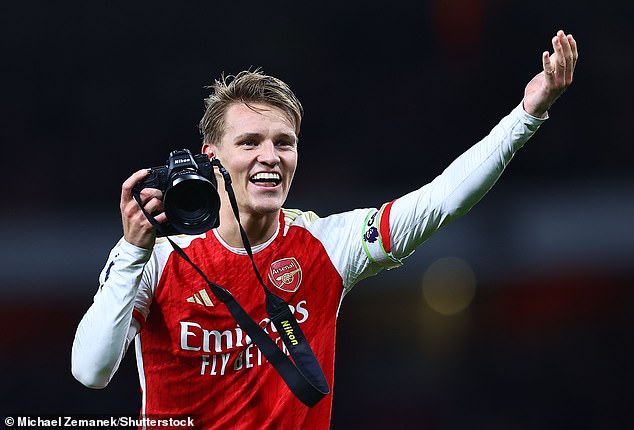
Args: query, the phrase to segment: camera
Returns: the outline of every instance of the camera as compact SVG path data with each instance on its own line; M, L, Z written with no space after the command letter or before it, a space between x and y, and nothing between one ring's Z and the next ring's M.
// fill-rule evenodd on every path
M214 173L213 165L205 154L194 155L187 149L171 151L165 166L152 167L147 176L133 187L133 194L138 195L143 188L155 188L163 191L163 203L167 219L161 226L162 231L157 231L157 236L167 236L175 234L185 234L194 235L203 233L219 226L219 218L220 200L217 190L217 183Z

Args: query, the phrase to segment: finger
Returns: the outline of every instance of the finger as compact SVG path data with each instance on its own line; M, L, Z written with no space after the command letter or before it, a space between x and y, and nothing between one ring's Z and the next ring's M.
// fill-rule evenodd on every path
M556 59L555 65L555 73L562 76L565 71L565 58L561 41L561 31L553 38L552 42Z
M141 169L131 175L122 185L121 201L121 205L123 205L132 199L132 188L140 181L148 175L149 171L148 169Z
M155 220L160 224L162 224L166 222L167 221L167 217L164 211L155 216Z
M163 195L162 191L158 189L154 188L144 188L140 191L139 195L141 202L144 206L152 199L156 199L160 201L162 201Z
M546 80L551 84L554 78L554 70L553 66L551 62L550 56L548 51L544 51L542 55L542 58L543 68Z
M567 86L572 82L572 75L574 68L573 66L574 62L572 50L571 46L567 36L561 30L558 34L559 38L562 48L565 62L564 81Z
M571 47L568 38L563 32L564 31L560 31L558 34L559 41L562 47L563 52L564 56L563 58L568 62L571 64L572 62L572 58L573 56Z
M153 218L159 223L163 223L168 219L164 211L163 201L160 198L153 197L143 205L145 211ZM147 219L145 214L140 211L138 207L137 208L139 220L144 224L146 228L153 228L152 223Z
M579 56L577 46L576 40L574 38L570 33L567 37L571 47L573 58L573 68L575 68Z
M143 206L146 211L151 214L159 213L164 211L163 202L160 198L153 196L146 202L144 202Z

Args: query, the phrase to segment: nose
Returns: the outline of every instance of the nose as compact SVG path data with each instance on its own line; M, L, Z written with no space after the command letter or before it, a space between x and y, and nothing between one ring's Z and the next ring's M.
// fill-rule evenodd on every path
M261 144L260 149L258 156L258 161L264 164L271 166L275 166L280 162L280 158L277 149L272 141L268 140Z

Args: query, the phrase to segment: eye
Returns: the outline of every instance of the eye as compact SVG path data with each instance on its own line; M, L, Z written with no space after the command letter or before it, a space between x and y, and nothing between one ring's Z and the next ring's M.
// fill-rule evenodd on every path
M248 147L253 147L257 146L257 142L253 140L246 140L239 142L239 146Z
M288 140L284 139L276 142L275 145L280 148L291 148L295 147L295 142Z

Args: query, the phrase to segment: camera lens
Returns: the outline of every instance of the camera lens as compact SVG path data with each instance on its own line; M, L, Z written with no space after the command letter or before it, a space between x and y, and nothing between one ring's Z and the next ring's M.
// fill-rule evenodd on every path
M187 172L180 172L171 178L171 185L167 187L164 197L164 204L167 217L174 227L179 231L186 234L199 234L217 226L219 208L220 204L218 194L213 184L205 178L195 173Z

